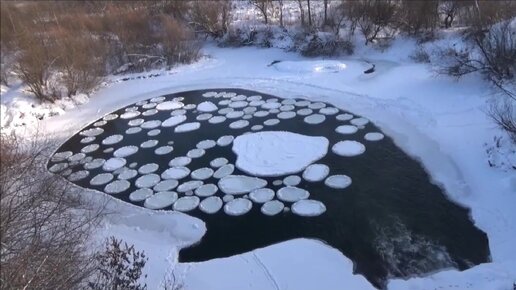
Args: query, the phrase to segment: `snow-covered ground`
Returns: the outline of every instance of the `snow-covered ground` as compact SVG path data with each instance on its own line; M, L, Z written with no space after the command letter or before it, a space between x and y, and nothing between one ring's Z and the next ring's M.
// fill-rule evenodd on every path
M459 82L435 74L428 65L414 63L409 56L415 48L415 42L399 39L387 51L380 52L368 47L358 47L355 55L330 60L305 58L279 49L241 48L237 49L219 48L209 45L204 48L204 53L211 56L194 64L176 68L158 77L125 81L112 80L92 96L89 102L57 116L38 122L40 134L48 135L62 143L87 124L116 109L134 102L163 94L194 89L221 88L244 88L289 98L302 96L313 101L324 101L367 118L376 124L408 154L421 161L435 183L443 187L450 199L471 208L471 216L476 226L488 234L492 261L461 272L451 269L421 277L391 280L387 289L511 289L516 281L516 177L514 169L490 167L484 144L492 144L494 137L503 135L485 114L492 91L479 75L467 76ZM338 251L316 241L301 239L289 241L232 257L197 263L177 264L178 248L197 243L206 229L200 220L181 213L151 211L107 198L114 213L109 217L98 234L99 239L111 235L122 238L148 254L149 260L145 270L149 289L157 289L164 279L170 281L173 273L187 289L375 289L361 276L352 274L352 263ZM370 67L370 63L376 64L376 72L366 75L362 72ZM267 66L274 60L282 60L275 65ZM2 100L10 93L2 91ZM92 191L91 196L97 198L99 194Z

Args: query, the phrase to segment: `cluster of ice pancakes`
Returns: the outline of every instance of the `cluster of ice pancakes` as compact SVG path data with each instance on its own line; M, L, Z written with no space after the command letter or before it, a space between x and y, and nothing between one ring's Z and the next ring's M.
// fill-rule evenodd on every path
M331 168L319 161L327 155L330 147L332 153L344 157L353 157L364 153L367 147L361 142L347 138L365 128L369 120L341 111L324 103L298 99L265 98L260 95L247 96L231 92L219 92L211 91L202 94L202 101L197 104L186 104L183 97L157 97L135 103L116 113L109 114L82 130L77 152L62 150L51 156L48 170L66 177L71 181L89 185L115 196L127 196L130 201L150 209L169 209L186 212L196 209L208 214L214 214L222 210L226 215L238 216L249 212L253 206L259 206L262 213L271 216L290 211L299 216L317 216L326 212L326 206L303 188L302 183L321 183L333 189L343 189L351 185L352 180L349 176L341 174L331 175ZM276 125L296 118L308 126L324 126L330 117L340 123L334 130L343 139L333 144L324 136L309 136L298 133L275 130ZM219 136L213 140L202 140L184 154L174 154L174 142L181 142L181 134L223 123L235 134ZM232 151L236 156L236 164L230 164L227 158L210 153L211 148L231 146ZM378 132L369 132L362 136L365 141L371 142L383 140L384 135ZM143 165L129 160L141 152L154 156ZM210 157L205 167L197 168L188 167L193 159ZM111 123L123 124L127 129L111 134L106 133ZM169 161L166 167L158 164L164 157ZM265 178L277 178L270 185ZM135 136L140 136L137 143L131 142Z

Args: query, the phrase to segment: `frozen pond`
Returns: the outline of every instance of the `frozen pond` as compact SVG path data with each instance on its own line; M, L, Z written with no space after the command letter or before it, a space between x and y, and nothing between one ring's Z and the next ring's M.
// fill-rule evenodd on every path
M438 186L432 184L420 164L405 154L373 124L366 119L338 109L329 104L298 99L287 99L240 89L218 89L182 92L141 101L111 113L90 124L63 144L51 158L48 165L49 171L59 174L82 187L96 189L128 202L151 209L178 210L200 218L206 222L208 231L199 245L180 251L180 261L200 261L242 253L278 242L301 237L322 239L355 262L356 270L377 286L383 286L388 277L404 277L423 274L449 267L464 269L489 260L487 236L474 226L466 209L449 201Z

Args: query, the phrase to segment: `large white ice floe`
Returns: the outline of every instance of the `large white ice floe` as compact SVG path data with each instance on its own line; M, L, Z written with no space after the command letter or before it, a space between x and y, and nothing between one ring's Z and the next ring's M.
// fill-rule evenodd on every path
M176 101L167 101L161 103L156 106L156 109L161 111L178 109L183 107L184 105L183 103Z
M270 200L272 201L268 201L263 204L260 209L262 213L269 216L273 216L278 214L283 211L284 207L284 205L281 201L275 200Z
M280 188L277 192L277 195L278 199L279 199L286 202L295 202L303 199L307 199L310 195L311 194L307 191L301 188L290 186Z
M199 205L200 201L199 197L195 196L183 196L185 197L181 197L174 202L173 206L173 210L177 211L186 212L190 211L194 209Z
M252 207L252 203L250 200L242 198L236 198L232 200L225 204L224 208L224 212L229 215L235 216L239 216L244 214L250 211Z
M340 141L334 145L333 144L332 151L336 154L342 156L350 157L359 155L365 152L366 148L365 147L362 143L356 141L346 140L344 141Z
M304 170L302 175L305 180L311 182L317 182L321 181L326 178L329 173L330 170L328 166L323 164L311 164Z
M157 193L146 198L144 204L145 207L151 209L160 209L168 207L174 203L178 198L178 196L176 192L170 191L165 191L161 192L157 192Z
M245 194L259 188L265 187L267 185L267 181L256 177L252 177L240 175L228 175L219 180L218 185L221 191L227 194L235 194L233 195L241 194Z
M304 200L300 200L294 203L291 207L292 212L297 215L310 217L311 216L316 216L320 215L326 211L326 207L325 206L322 202L314 200L306 199Z
M220 197L214 196L210 196L201 201L199 205L199 209L204 212L209 214L213 214L217 212L222 208L223 204L223 202Z
M200 112L212 112L218 110L218 107L213 103L209 101L204 101L197 105L197 110Z
M123 158L121 157L126 157L134 154L139 150L137 146L131 145L127 145L129 146L125 146L121 147L113 152L113 156Z
M352 181L350 177L346 175L333 175L326 178L325 183L328 187L339 189L347 188L350 184L351 186Z
M172 116L167 119L161 123L161 126L164 127L172 127L177 125L185 121L188 118L184 115L179 115L177 116Z
M233 143L233 150L237 156L236 166L241 170L256 176L277 176L300 172L312 163L324 157L327 153L329 141L324 137L312 137L290 132L278 131L264 131L238 136Z
M187 132L199 129L201 125L199 122L191 122L189 123L185 123L175 127L174 132L178 133Z

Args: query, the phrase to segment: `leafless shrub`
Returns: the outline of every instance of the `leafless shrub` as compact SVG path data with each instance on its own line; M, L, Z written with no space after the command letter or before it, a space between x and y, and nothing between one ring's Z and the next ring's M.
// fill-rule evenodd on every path
M366 45L378 39L382 33L385 35L389 33L389 29L396 24L395 14L396 16L396 4L390 0L386 1L374 0L363 0L358 2L357 12L360 16L358 20L358 26L366 41L365 42Z
M47 144L35 141L23 140L16 136L2 134L0 141L0 151L1 155L0 170L0 237L1 245L0 274L0 289L75 289L81 287L93 272L92 259L86 246L91 230L99 221L101 210L93 210L76 194L72 193L68 184L61 177L50 175L44 168L49 148Z
M491 105L488 114L495 123L503 130L508 133L512 141L516 144L516 101L508 98L507 99L495 103Z
M439 2L436 0L416 1L410 0L403 0L398 10L398 14L399 28L410 35L416 36L421 34L422 32L433 31L437 24L439 15L438 12Z
M142 271L148 259L143 251L141 252L136 250L133 245L129 245L114 237L110 237L106 243L105 250L97 255L96 260L97 261L96 274L93 280L88 283L89 289L96 290L102 290L106 289L117 290L143 290L147 289L147 285L139 280L142 278L146 278L146 274L142 276Z
M341 53L352 54L354 49L352 42L340 39L338 35L327 33L326 34L320 33L314 33L308 37L308 41L299 45L299 50L302 55L311 57L318 56L332 56L337 55Z
M203 33L214 38L220 38L226 33L229 25L230 3L229 1L219 0L212 1L194 0L190 2L189 18L189 22L194 28L197 33Z
M410 58L416 62L421 63L430 63L430 56L428 52L422 47L424 46L419 45L410 56Z

